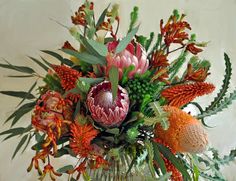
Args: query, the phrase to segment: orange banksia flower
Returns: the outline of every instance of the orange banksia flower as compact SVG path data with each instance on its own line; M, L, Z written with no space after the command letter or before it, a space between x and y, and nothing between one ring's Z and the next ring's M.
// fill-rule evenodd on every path
M88 124L82 125L78 123L74 123L70 126L71 130L71 135L72 137L70 141L70 146L74 153L81 156L82 157L87 157L90 153L92 150L91 141L96 137L99 132L90 124Z
M165 111L169 114L168 120L169 120L170 127L166 130L162 130L164 129L158 124L155 128L155 137L160 139L165 143L172 149L174 153L177 152L183 152L198 153L202 152L206 149L208 142L207 134L198 120L192 116L178 108L170 106L164 106L163 109Z
M213 84L209 83L199 82L195 82L197 83L188 84L184 84L173 86L162 91L161 95L167 100L169 105L172 106L181 107L186 104L190 102L196 98L197 97L202 96L206 94L208 94L214 91L215 87Z

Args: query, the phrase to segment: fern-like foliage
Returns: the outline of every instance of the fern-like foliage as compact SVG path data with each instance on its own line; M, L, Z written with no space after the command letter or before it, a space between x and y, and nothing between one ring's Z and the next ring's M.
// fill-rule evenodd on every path
M149 104L152 111L154 115L155 116L150 117L146 117L144 120L144 124L149 126L154 125L158 123L160 123L163 129L166 130L169 128L168 113L163 110L161 106L160 106L158 102L153 102Z
M212 108L203 112L201 112L203 113L197 116L198 119L202 119L202 118L216 114L219 112L220 112L224 109L228 108L228 106L232 104L232 101L236 99L236 90L233 91L235 92L233 92L228 96L230 97L226 97L221 101L215 105L216 106Z
M212 102L211 103L205 110L209 110L215 107L225 95L226 94L229 87L231 77L232 73L232 66L229 58L227 54L225 52L224 56L226 69L225 67L225 74L222 87L221 88L219 92Z
M236 90L229 95L229 97L225 97L226 94L228 90L232 73L232 66L230 60L230 59L226 53L224 55L226 69L225 70L226 73L224 77L223 84L218 94L217 95L208 107L206 107L204 111L200 112L202 113L197 116L198 120L199 119L216 114L229 106L232 102L232 101L236 99Z

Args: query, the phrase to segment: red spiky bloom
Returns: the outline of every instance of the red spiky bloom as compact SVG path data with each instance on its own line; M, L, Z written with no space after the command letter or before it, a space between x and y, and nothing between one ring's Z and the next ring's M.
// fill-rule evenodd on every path
M53 65L53 68L56 73L59 77L61 81L61 84L64 90L68 91L76 87L76 82L78 79L78 78L82 76L82 73L67 66L63 65ZM74 102L77 102L80 96L77 94L73 94L71 93L66 96Z
M206 94L208 94L214 91L215 87L213 84L209 83L199 82L195 82L197 83L188 84L184 84L173 86L162 91L161 95L165 98L166 98L170 106L181 107L186 104L190 102L196 98L197 97L202 96Z
M70 127L71 131L71 135L72 137L70 141L70 146L74 153L81 156L82 157L87 157L90 153L92 150L91 141L96 137L99 132L90 124L80 125L82 124L76 123L72 123Z

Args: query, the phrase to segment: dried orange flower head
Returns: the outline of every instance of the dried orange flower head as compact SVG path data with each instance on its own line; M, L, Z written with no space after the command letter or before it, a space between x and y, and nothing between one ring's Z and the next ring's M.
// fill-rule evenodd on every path
M206 148L208 144L208 138L206 133L204 129L198 120L182 110L175 107L169 106L164 106L163 109L167 112L169 113L169 121L170 125L168 130L163 130L161 126L157 125L155 129L155 135L158 139L159 138L165 142L169 147L173 149L174 152L183 152L198 153L203 152Z

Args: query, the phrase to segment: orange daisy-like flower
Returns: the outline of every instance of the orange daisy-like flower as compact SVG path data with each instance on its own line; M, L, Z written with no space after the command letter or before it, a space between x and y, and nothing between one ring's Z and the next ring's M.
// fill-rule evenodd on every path
M96 137L99 132L90 124L80 125L82 124L76 123L72 123L70 127L72 137L70 141L70 146L74 153L81 156L82 157L87 157L92 150L91 143L92 140Z
M196 98L197 97L202 96L206 94L208 94L214 91L215 87L213 84L201 82L195 82L197 83L188 84L184 84L173 86L162 91L161 95L165 98L166 98L170 106L182 107L184 105L190 102Z
M168 129L167 130L163 130L163 128L158 124L156 125L155 130L155 137L158 138L168 145L173 151L174 153L179 152L183 152L198 153L203 152L206 148L208 143L207 134L198 120L192 116L178 108L170 106L165 106L164 105L163 110L167 112L169 116L168 119L170 125Z

